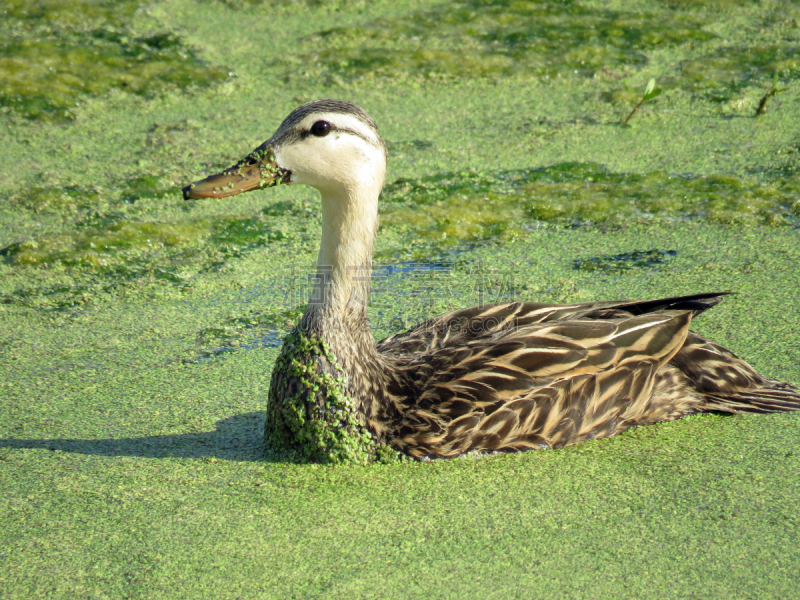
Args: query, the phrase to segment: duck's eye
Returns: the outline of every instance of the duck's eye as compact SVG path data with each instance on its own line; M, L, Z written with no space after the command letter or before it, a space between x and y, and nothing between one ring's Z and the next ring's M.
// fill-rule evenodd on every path
M317 137L324 137L331 131L331 125L327 121L321 120L316 122L311 126L310 130L311 134Z

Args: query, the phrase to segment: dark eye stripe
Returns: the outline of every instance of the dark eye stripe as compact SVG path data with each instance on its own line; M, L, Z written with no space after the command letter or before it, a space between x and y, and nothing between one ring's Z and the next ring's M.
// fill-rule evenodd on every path
M328 123L330 127L329 131L322 136L315 134L313 128L320 121L314 123L309 130L299 131L293 135L288 135L286 140L291 141L295 139L304 139L310 136L323 137L331 132L346 133L353 135L369 143L375 145L374 141L365 136L359 131L347 128L340 128Z
M279 136L271 138L271 142L275 148L282 146L287 145L301 141L313 135L311 128L307 129L294 128L282 132ZM377 141L365 135L359 131L347 128L340 128L329 122L328 123L331 127L330 131L338 133L347 133L355 136L374 146L382 151L385 157L387 153L386 148L379 136ZM318 122L317 120L312 126Z
M362 133L355 130L347 129L337 129L337 131L348 133L357 137L369 143L374 145L374 141L371 140L367 137L362 134Z
M298 129L298 127L309 115L330 113L347 115L356 118L375 134L375 139L360 135L364 140L380 149L386 157L387 150L374 121L358 106L350 102L331 99L326 99L307 103L295 109L282 123L270 141L276 146L292 143L303 139L312 134L306 129Z

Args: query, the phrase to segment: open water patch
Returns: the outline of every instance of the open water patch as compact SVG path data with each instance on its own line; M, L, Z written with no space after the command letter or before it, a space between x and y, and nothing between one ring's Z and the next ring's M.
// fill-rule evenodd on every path
M413 261L374 264L371 279L370 321L373 331L380 337L403 331L441 312L455 303L478 304L507 300L510 295L501 276L481 264L467 265L455 260ZM281 347L284 338L299 322L311 297L316 271L315 264L286 265L280 274L255 288L243 292L237 302L242 307L217 323L198 331L196 338L200 350L196 357L184 362L199 362L221 358L241 350L260 350ZM462 270L473 280L473 285L455 295L450 276L456 268Z
M587 272L620 273L638 269L645 269L649 270L660 269L666 266L671 260L677 256L677 251L652 249L644 251L635 251L611 255L604 255L586 258L579 258L572 261L573 269Z

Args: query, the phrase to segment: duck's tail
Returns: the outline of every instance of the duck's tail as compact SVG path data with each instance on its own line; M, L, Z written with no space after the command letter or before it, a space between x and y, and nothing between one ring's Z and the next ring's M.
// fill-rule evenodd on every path
M697 409L703 412L748 413L759 413L800 410L800 390L790 384L777 381L760 375L748 364L723 347L708 341L693 332L689 332L684 345L671 362L681 370L691 383L695 392L702 400Z
M704 398L707 402L703 408L704 411L732 413L766 413L784 411L793 411L800 410L800 390L789 384L766 379L765 385L759 388L723 393L705 393Z

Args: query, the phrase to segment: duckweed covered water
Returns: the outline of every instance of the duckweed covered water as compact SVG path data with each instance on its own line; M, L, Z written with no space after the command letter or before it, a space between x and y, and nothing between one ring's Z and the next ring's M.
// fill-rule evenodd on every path
M300 56L293 66L304 64L323 65L333 74L349 78L372 77L396 77L401 73L415 77L468 77L501 76L517 73L549 77L577 73L589 76L599 69L645 65L647 60L643 51L669 45L710 40L714 35L701 29L707 22L691 14L679 13L667 15L638 14L594 8L570 1L547 4L535 2L475 0L471 2L447 3L432 9L416 11L402 18L373 20L356 27L329 29L316 34L315 40L321 48L314 52Z
M159 176L140 176L117 184L114 190L73 185L63 187L55 186L37 186L10 194L7 198L10 204L29 210L35 213L48 212L63 214L81 214L85 219L90 215L98 216L111 214L114 209L124 208L123 204L133 204L142 199L159 199L171 193L176 194L180 188L172 186Z
M74 281L70 286L21 287L0 298L1 302L41 306L70 306L84 303L93 295L101 291L109 291L144 278L156 278L168 283L186 285L197 273L222 267L229 260L238 258L255 249L299 235L304 229L303 223L292 229L274 223L264 216L231 216L223 218L194 218L164 222L134 222L122 220L68 234L36 238L12 244L0 250L0 259L17 268L68 270Z
M654 13L614 11L571 1L550 3L475 0L471 2L447 3L436 8L416 11L402 18L379 19L356 26L324 30L314 36L315 51L290 59L289 77L295 77L309 65L322 66L335 78L355 79L380 77L445 78L503 77L514 74L547 78L572 75L591 76L599 72L620 72L648 65L647 51L664 50L672 46L691 46L715 40L713 12L703 12L703 3L692 3L693 12L683 3L671 3L677 10ZM790 7L766 20L765 26L778 28L788 33L781 45L725 46L709 54L681 61L677 73L663 80L670 88L698 91L718 102L729 100L751 85L766 81L776 72L789 79L796 78L800 64L800 49L798 45L798 13ZM710 8L731 3L708 2Z
M692 324L695 329L736 352L765 374L800 384L798 221L797 3L740 0L532 3L487 1L433 6L414 2L178 0L165 4L92 2L12 4L2 24L2 49L2 91L9 123L0 130L0 250L0 557L0 584L8 598L140 597L373 598L379 589L400 597L457 598L598 597L794 597L798 585L798 415L691 418L560 451L438 463L337 469L265 460L263 443L265 396L280 339L303 311L302 284L314 261L320 234L316 192L289 187L216 202L184 203L179 187L230 164L267 137L289 110L305 99L340 96L364 105L390 141L389 185L383 196L375 286L369 315L379 338L447 309L500 300L568 302L727 290L737 292ZM162 69L190 41L192 55L218 70L234 62L239 76L225 86L200 86L190 95ZM623 128L617 125L631 107L622 82L639 91L652 76L665 92ZM125 73L147 83L147 105L115 92ZM60 75L42 74L69 41L79 58ZM777 69L781 88L762 117L751 118Z
M133 24L135 17L144 16L139 10L142 4L135 0L110 1L82 0L63 2L56 0L9 0L3 3L0 24L0 106L29 118L62 120L70 118L74 110L88 97L101 95L112 89L120 89L139 95L151 97L165 89L207 85L229 78L229 71L223 67L206 65L180 36L170 31L140 31Z
M671 78L666 82L671 86L682 86L691 90L697 89L702 91L705 96L716 102L724 102L730 100L755 83L763 83L775 74L787 81L797 79L800 74L800 45L761 45L749 47L722 47L710 54L682 61L680 67L681 79Z
M680 176L659 172L640 175L612 173L599 164L567 163L546 168L491 172L465 172L438 174L414 180L400 179L386 186L382 199L382 227L386 233L415 239L399 256L426 260L469 244L512 239L541 225L574 226L598 225L619 226L634 220L701 219L724 224L758 223L775 226L796 226L800 221L800 176L773 178L771 183L731 176ZM28 210L74 212L84 215L77 230L56 235L26 239L0 249L0 259L17 267L65 267L101 286L98 275L111 287L115 278L126 282L146 274L182 284L193 274L209 268L217 268L259 247L301 238L308 240L308 225L320 222L314 199L275 202L256 215L171 219L167 221L138 221L126 205L147 199L151 202L176 191L158 178L146 176L124 182L116 203L109 203L101 191L77 188L34 188L11 199ZM377 260L398 259L398 248L390 247L378 252ZM7 298L30 298L31 290ZM83 284L72 290L82 296L87 292ZM47 290L52 302L57 298Z
M730 176L682 176L659 172L644 174L611 173L599 164L567 163L546 168L488 173L482 172L464 172L430 176L414 180L398 180L387 187L384 193L384 224L412 229L438 247L454 246L464 242L496 238L508 239L541 223L576 225L596 224L619 225L634 219L683 218L703 218L713 222L730 224L752 222L774 225L796 225L800 216L800 177L776 178L770 183Z

